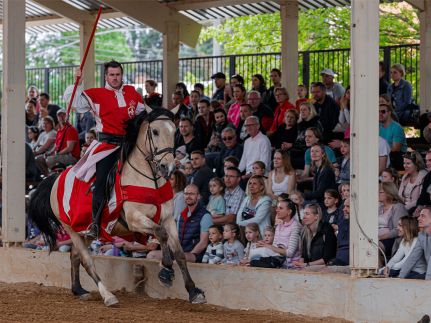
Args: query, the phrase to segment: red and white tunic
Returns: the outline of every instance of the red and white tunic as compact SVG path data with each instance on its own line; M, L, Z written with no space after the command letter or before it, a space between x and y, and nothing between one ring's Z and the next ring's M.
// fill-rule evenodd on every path
M123 85L120 89L116 90L107 85L103 88L96 88L83 90L82 86L78 87L76 93L72 106L77 112L82 113L90 111L94 114L96 122L96 131L118 136L122 136L126 134L126 123L129 119L133 119L136 115L143 111L145 107L141 95L137 92L133 86ZM93 141L82 158L78 162L73 168L78 178L87 182L95 175L96 163L117 150L119 146L103 142ZM64 94L65 101L69 101L74 87L69 85Z

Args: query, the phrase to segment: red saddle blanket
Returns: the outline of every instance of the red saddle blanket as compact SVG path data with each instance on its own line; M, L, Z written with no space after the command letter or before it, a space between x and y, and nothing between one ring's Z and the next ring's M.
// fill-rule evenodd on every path
M161 205L173 198L173 191L169 181L158 189L129 185L121 186L120 178L120 174L117 172L114 188L112 189L110 197L104 208L102 217L100 234L102 239L112 241L111 233L121 214L123 203L126 201L155 205L157 209L156 213L152 219L155 223L160 223ZM76 177L72 166L60 174L57 192L57 200L59 208L60 218L62 222L72 227L74 231L79 233L88 230L92 220L92 197L91 186L95 179L94 178L88 182L81 181ZM133 239L132 235L129 240Z

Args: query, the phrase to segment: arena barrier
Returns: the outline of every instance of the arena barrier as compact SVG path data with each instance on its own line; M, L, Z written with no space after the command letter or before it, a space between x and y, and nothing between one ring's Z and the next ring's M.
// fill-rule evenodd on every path
M357 279L345 274L333 273L321 273L219 266L196 264L189 264L190 272L197 285L204 290L209 304L218 305L234 309L275 310L318 317L332 316L358 322L416 322L425 314L431 313L431 298L429 294L431 282L395 279ZM187 299L180 271L175 264L176 278L171 288L162 287L158 280L159 263L155 261L128 258L97 256L95 262L99 274L109 289L134 291L137 284L152 298L172 298ZM32 282L50 286L70 288L70 269L69 254L54 252L49 256L47 252L16 248L0 248L0 281L8 283ZM81 279L84 288L91 290L97 289L86 273L82 271Z

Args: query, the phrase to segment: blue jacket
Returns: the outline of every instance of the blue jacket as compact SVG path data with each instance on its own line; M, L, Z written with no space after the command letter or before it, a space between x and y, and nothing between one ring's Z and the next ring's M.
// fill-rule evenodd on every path
M398 112L404 111L409 104L412 103L412 88L411 84L407 81L403 79L401 79L397 87L394 86L394 83L390 84L387 91L388 94L391 98L393 106L395 111Z
M198 204L193 212L190 217L187 216L188 208L184 209L179 217L178 226L179 239L184 252L188 252L192 251L195 246L199 243L200 239L200 232L201 234L200 224L203 216L209 212L205 208Z

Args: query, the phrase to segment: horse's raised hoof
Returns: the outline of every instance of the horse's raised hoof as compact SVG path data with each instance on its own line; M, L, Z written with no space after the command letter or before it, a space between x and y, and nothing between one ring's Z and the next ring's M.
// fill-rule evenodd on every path
M204 292L201 289L197 288L193 288L189 293L189 299L190 303L195 304L204 304L207 302L205 296Z
M171 287L173 283L174 277L175 279L175 274L173 269L168 269L170 268L163 267L158 274L159 280L165 287Z
M109 307L115 305L119 303L118 299L114 296L113 296L106 298L104 301L105 306Z

